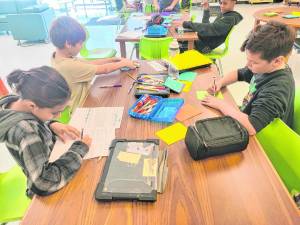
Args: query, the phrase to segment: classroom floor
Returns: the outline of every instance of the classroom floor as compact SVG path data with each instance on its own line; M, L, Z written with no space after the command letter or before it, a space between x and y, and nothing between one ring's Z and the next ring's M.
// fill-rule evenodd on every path
M43 65L49 65L51 52L54 52L54 47L50 44L41 44L28 47L21 47L17 46L17 41L13 40L11 36L5 35L0 35L0 77L5 77L8 73L17 68L26 69ZM223 69L225 74L235 68L244 67L246 60L245 53L240 52L239 48L250 30L253 28L254 22L253 13L257 10L266 7L272 7L282 5L282 3L278 3L274 4L259 4L255 5L245 4L236 4L236 10L242 14L244 18L242 22L236 27L231 37L229 54L225 57L222 60ZM98 47L105 46L110 46L115 47L119 52L119 45L114 42L114 38L118 31L116 27L99 28L95 27L90 27L90 35L92 38L93 43L98 44L98 38L102 40ZM246 93L248 88L247 84L240 83L230 86L229 88L237 103L239 104ZM296 86L300 87L300 69L299 64L296 68L296 63L300 61L300 55L295 52L294 50L289 60L289 64L293 71L296 82ZM14 163L7 151L3 151L3 146L0 145L0 171L6 170ZM127 55L130 55L131 49L128 49ZM19 224L17 222L9 224ZM105 36L104 40L103 42L103 36Z

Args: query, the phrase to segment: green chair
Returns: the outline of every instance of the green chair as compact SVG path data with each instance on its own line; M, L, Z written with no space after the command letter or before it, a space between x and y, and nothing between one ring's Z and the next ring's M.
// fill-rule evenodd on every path
M291 194L295 192L300 192L300 168L299 164L300 160L300 131L299 127L300 119L300 88L296 92L295 102L294 117L294 131L290 128L281 120L277 118L271 123L266 127L256 134L256 136L282 180L288 190Z
M0 224L18 220L22 218L26 211L31 201L26 195L26 177L23 173L20 167L16 165L8 171L4 173L0 173Z
M111 48L104 48L88 49L87 46L87 42L89 38L89 33L87 29L86 30L86 39L82 46L81 51L80 49L80 54L84 59L91 60L107 58L110 58L115 56L117 52L115 49Z
M59 122L64 124L68 124L71 118L71 111L69 106L67 106L61 114L59 118L57 118L57 122L58 120Z
M171 43L173 39L172 37L156 38L152 38L142 37L139 43L139 49L140 57L144 59L150 60L157 59L164 59L168 58L169 54L168 52L170 43Z
M300 135L300 88L297 88L295 94L294 111L294 112L293 129L296 133Z
M219 65L219 67L216 63L218 69L221 76L223 76L223 70L221 60L221 58L227 55L229 48L229 44L230 34L231 36L232 32L234 29L232 28L228 34L225 40L224 44L221 45L221 46L214 49L209 53L205 55L211 59L215 62L218 61Z

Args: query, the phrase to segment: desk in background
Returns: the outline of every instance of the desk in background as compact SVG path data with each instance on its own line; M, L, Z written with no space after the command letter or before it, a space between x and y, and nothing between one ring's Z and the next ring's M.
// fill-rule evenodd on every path
M124 32L131 31L135 31L135 28L138 28L142 26L140 25L144 23L140 22L145 19L139 19L138 17L134 18L130 17L123 28L114 41L119 42L120 46L121 57L127 58L126 57L126 42L138 42L140 41L140 37L123 37L121 34ZM169 29L168 36L170 36L177 39L177 41L188 41L188 49L193 49L195 40L199 40L196 32L191 32L182 34L178 34L175 30L175 27L170 26ZM137 23L132 22L133 20L137 20Z
M295 28L296 29L300 29L300 18L287 19L282 17L283 16L289 14L294 11L300 12L300 7L289 7L285 6L287 7L278 7L266 8L256 11L253 15L255 19L255 21L254 28L262 22L267 22L271 20L275 20ZM269 17L263 15L268 12L276 12L279 14L276 16Z
M153 203L139 202L97 202L94 197L94 193L105 163L105 159L100 160L94 159L85 161L79 171L67 186L53 195L46 197L35 196L27 213L23 219L21 225L42 225L46 224L57 225L89 224L100 225L133 225L218 225L222 224L235 225L256 225L260 224L269 225L292 225L300 224L299 212L280 179L255 137L250 137L249 145L245 151L199 161L193 161L188 152L183 141L174 144L168 147L169 153L168 165L169 173L165 192L158 195L157 201ZM85 107L107 106L124 106L124 114L122 119L121 128L116 131L116 138L144 139L157 137L153 133L168 125L130 118L127 113L128 109L136 100L131 92L128 96L127 92L133 81L124 73L117 72L112 75L97 78L85 103ZM195 92L200 89L206 89L212 81L213 74L217 74L216 67L197 70L199 74L193 84L190 92L171 96L184 98L185 102L199 107L203 113L185 122L186 126L199 119L216 116L217 112L201 105L197 99ZM96 86L108 83L122 83L122 88L109 88L101 89ZM233 99L227 89L223 89L224 99L234 105ZM139 72L151 72L150 68L142 62ZM161 142L160 148L166 148L165 144ZM137 72L131 72L135 77Z

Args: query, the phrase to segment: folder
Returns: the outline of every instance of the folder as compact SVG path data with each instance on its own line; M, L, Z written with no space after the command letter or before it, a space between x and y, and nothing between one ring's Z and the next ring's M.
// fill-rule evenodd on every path
M212 60L207 57L196 50L188 50L183 53L175 55L175 56L169 58L170 63L171 63L181 72L187 71L203 67L206 67L212 64Z

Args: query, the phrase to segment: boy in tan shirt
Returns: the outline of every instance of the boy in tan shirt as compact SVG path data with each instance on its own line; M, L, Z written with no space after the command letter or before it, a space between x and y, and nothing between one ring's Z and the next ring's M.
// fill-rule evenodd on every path
M106 59L86 60L76 57L80 51L83 43L86 39L86 34L85 30L74 18L63 16L55 20L52 24L50 31L50 38L54 46L56 47L56 51L52 54L51 61L52 66L59 72L61 73L68 83L72 91L70 107L72 113L76 107L81 106L84 102L89 90L90 84L95 75L109 73L124 67L128 67L131 69L135 69L138 65L133 61L123 58L117 58L115 57Z

